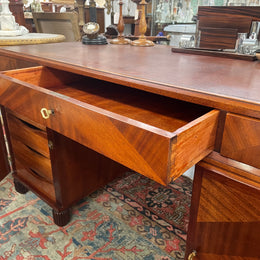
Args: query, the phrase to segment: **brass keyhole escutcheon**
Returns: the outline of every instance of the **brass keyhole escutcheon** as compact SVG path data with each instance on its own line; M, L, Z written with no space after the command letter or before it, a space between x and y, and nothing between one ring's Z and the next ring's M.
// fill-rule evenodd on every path
M197 252L195 250L191 252L188 257L188 260L193 260L194 258L197 254Z
M54 110L49 110L45 108L42 108L41 110L41 114L44 119L48 119L50 116L50 115L54 114Z

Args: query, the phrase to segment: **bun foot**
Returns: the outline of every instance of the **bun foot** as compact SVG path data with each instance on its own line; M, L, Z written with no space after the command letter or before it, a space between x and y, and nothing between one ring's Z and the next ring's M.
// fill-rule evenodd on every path
M52 211L53 213L53 219L55 224L59 226L64 226L69 223L71 215L70 213L70 209L62 210L64 211L57 211L53 209Z
M21 194L24 194L28 192L28 188L27 188L16 179L14 179L14 186L16 191Z

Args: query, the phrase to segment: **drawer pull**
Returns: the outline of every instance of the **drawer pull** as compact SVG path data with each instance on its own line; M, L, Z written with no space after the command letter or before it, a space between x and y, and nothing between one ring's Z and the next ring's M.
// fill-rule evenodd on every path
M54 111L53 110L49 110L45 108L42 108L41 110L41 114L44 119L48 119L50 115L54 114Z
M189 254L188 259L189 260L193 260L196 255L197 252L194 250L195 251L191 251L193 252Z

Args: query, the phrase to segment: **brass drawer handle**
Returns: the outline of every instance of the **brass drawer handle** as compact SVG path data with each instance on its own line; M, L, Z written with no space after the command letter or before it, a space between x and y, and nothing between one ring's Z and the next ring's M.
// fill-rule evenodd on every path
M42 108L41 110L41 114L44 119L48 119L50 116L50 115L54 114L54 110L49 110L45 108Z
M194 260L192 259L196 256L197 252L194 250L195 251L191 251L193 252L189 254L188 259L189 260Z

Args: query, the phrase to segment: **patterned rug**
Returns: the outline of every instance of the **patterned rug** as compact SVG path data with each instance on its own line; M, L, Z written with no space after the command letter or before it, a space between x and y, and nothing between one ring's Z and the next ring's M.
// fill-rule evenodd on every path
M181 177L166 187L136 173L127 173L124 177L116 180L82 200L73 209L72 219L68 225L61 227L54 225L52 219L51 208L30 191L24 195L19 194L15 191L11 175L0 182L0 260L76 260L80 259L111 260L171 260L184 259L186 235L189 215L189 209L191 197L192 181L186 177Z

